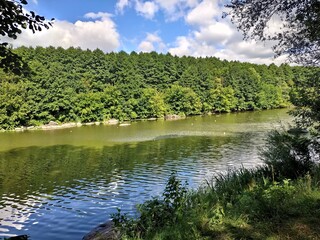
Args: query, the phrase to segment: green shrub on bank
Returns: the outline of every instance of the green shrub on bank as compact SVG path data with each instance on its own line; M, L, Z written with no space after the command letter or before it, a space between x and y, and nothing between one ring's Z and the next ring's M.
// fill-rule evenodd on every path
M119 208L117 213L112 215L112 218L115 225L125 236L130 237L143 237L150 233L167 226L174 224L179 221L183 219L183 213L188 205L187 201L187 189L185 185L182 185L181 181L177 179L175 174L173 173L169 178L166 186L161 198L154 198L138 206L138 209L140 213L139 219L135 220L129 218L124 214L123 216Z
M310 173L316 169L316 165L320 159L320 146L319 135L315 134L315 135L303 133L303 134L293 131L281 131L275 130L269 133L265 146L261 153L262 158L268 168L271 169L276 179L283 179L287 178L291 179L295 179Z
M170 177L164 192L161 198L155 198L146 202L138 207L141 214L139 218L135 219L129 218L119 212L113 216L115 227L119 229L124 239L267 239L282 239L284 236L279 229L286 228L283 233L290 237L293 233L288 226L291 222L302 221L309 219L320 220L320 191L317 180L320 172L318 165L314 165L313 175L308 174L292 180L286 179L279 181L274 180L273 171L264 166L253 169L246 169L242 168L217 177L215 183L199 189L193 192L188 192L174 174ZM320 228L319 231L309 232L311 239L320 234ZM316 224L312 222L307 224Z

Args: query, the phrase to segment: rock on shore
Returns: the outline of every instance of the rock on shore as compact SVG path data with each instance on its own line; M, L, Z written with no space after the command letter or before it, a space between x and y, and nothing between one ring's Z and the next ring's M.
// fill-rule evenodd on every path
M83 237L82 240L115 240L120 239L120 234L114 229L112 220L108 222L104 223L95 228Z
M176 114L169 114L171 115L166 115L165 118L165 120L174 120L185 119L186 117L185 116L181 116Z

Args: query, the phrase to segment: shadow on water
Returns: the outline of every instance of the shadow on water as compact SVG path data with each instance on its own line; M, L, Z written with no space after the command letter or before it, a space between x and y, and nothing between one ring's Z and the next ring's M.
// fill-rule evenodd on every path
M243 133L228 136L212 137L199 136L185 137L163 136L151 141L94 148L65 145L19 148L0 152L0 236L8 236L12 234L29 234L34 239L40 239L45 233L46 239L80 239L82 235L99 223L105 221L118 207L132 214L136 214L135 205L161 192L169 175L173 170L177 171L180 178L189 182L190 187L196 187L203 182L205 178L210 178L214 172L226 170L226 168L246 164L251 165L258 161L256 154L257 139L262 139L255 133Z

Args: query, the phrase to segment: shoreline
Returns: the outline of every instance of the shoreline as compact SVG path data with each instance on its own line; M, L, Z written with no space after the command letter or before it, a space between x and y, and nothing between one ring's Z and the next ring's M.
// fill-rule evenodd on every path
M154 117L143 119L138 119L122 121L118 119L111 119L103 121L90 122L84 123L80 122L76 122L58 123L54 121L50 121L48 124L44 124L39 126L22 126L7 130L3 129L0 129L0 132L16 132L35 131L39 130L40 131L57 130L61 129L76 128L74 127L101 125L110 126L114 125L123 126L131 126L132 122L143 121L154 121L161 120L172 121L184 119L193 115L185 116L187 115L169 114L158 118ZM211 112L199 114L203 116L208 115L223 114L236 113L240 113L237 111L232 112L224 113L211 113ZM273 110L275 109L261 109L259 110L252 110L254 111L258 111ZM292 109L292 106L284 107L284 108L288 109ZM242 112L252 112L250 111L239 111ZM283 109L283 107L280 108L274 108L277 109Z
M121 121L117 119L111 119L104 121L88 122L86 123L76 122L58 123L54 121L50 121L48 124L44 124L39 126L25 126L17 127L13 129L9 130L1 129L0 132L15 132L36 131L44 131L53 130L66 129L85 126L96 126L103 125L108 126L117 125L122 127L126 126L130 126L132 122L139 121L156 121L160 119L171 121L183 119L187 118L184 116L174 114L170 114L160 118L155 118L155 117L143 119L138 119L125 121Z
M119 231L115 229L114 224L111 220L107 221L107 222L100 224L94 228L89 232L83 236L82 240L116 240L121 238L121 235Z
M113 125L126 126L130 125L132 123L126 122L121 122L117 119L111 119L106 121L100 122L100 121L84 123L78 122L71 122L59 124L59 123L52 121L51 121L47 124L42 125L38 126L30 126L28 127L24 126L18 127L11 130L0 130L4 132L9 131L18 132L43 130L44 131L53 130L66 129L78 127L87 126L109 125Z

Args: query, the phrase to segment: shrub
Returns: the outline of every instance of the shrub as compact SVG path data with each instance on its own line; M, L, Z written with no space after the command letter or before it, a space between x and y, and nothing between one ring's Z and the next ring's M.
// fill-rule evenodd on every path
M290 179L295 179L306 174L312 170L315 166L315 162L314 153L312 153L314 149L313 147L312 138L309 138L300 134L292 134L285 131L279 131L275 130L269 133L265 147L261 153L262 158L268 167L271 168L274 173L276 178L281 179L289 178Z
M229 171L225 174L220 174L215 178L215 182L209 187L215 192L221 202L233 202L237 199L238 195L247 189L249 189L260 183L263 183L263 179L272 179L272 174L269 168L264 166L261 166L254 169L248 169L242 168L235 170Z
M279 220L284 217L287 210L287 206L290 205L290 201L296 190L294 186L290 182L290 180L283 180L283 183L275 182L268 182L259 185L250 190L245 191L243 194L239 195L239 199L236 205L237 211L249 215L251 220L263 220L270 219Z
M163 195L162 193L163 199L154 198L138 206L138 209L140 213L140 217L136 220L129 218L118 209L117 213L111 216L115 226L117 228L125 235L131 237L137 237L139 238L146 235L149 231L155 231L166 226L169 226L174 223L181 219L187 206L186 196L187 192L186 183L184 186L176 177L175 173L172 173L168 180Z

